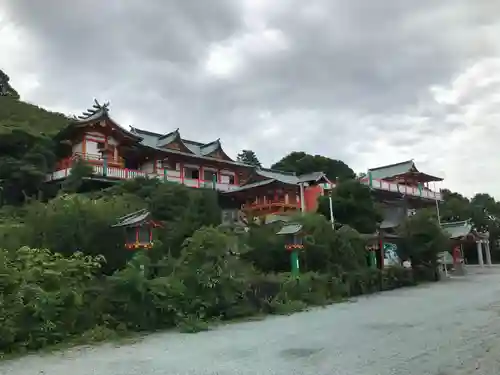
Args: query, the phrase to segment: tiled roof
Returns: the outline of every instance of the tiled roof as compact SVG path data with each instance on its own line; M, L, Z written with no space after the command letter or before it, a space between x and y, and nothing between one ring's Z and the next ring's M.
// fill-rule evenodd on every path
M233 193L246 190L253 188L270 184L276 181L275 179L266 179L266 180L254 182L255 183L251 183L244 185L243 185L237 188L223 193Z
M293 173L289 172L283 172L275 170L262 168L256 168L255 173L259 176L275 180L282 182L286 184L298 184L299 180L297 176Z
M322 172L310 172L312 173L303 174L298 176L299 182L313 182L311 181L317 182L323 179L326 182L330 182L327 178L325 174Z
M472 225L469 219L465 221L453 222L446 223L442 223L441 226L444 232L448 235L450 239L456 239L464 237L470 234L472 230Z
M276 233L278 235L286 235L295 234L299 233L302 229L302 225L300 224L285 224L287 225L283 226L281 230Z
M297 176L292 172L283 172L275 170L262 168L256 168L254 176L262 177L265 179L256 180L255 178L251 178L248 183L236 189L224 192L228 194L270 184L276 181L286 184L293 185L298 185L303 182L316 182L326 177L323 172L315 172Z
M181 138L179 129L163 135L161 134L133 127L131 127L131 132L142 137L142 141L140 143L148 147L163 150L161 151L166 151L164 147L165 146L175 141L182 143L186 147L186 152L190 152L194 155L200 157L205 157L210 158L207 156L218 150L224 153L221 144L220 139L207 143L202 143ZM247 164L229 160L230 163L250 167ZM169 148L168 152L183 154L183 151L171 150Z
M302 182L316 182L322 179L328 180L323 172L313 172L305 174L299 175L298 176L292 172L284 172L270 169L258 168L255 171L256 174L263 177L276 180L288 184L298 184Z
M145 209L138 211L125 216L118 219L118 223L112 226L113 227L126 227L140 225L144 222L150 218L150 212Z
M394 164L372 168L368 170L371 175L373 179L381 179L388 178L400 175L407 173L415 167L413 160L408 160L410 161L406 161Z
M387 179L409 173L411 173L419 176L423 182L432 181L442 181L443 179L438 177L432 176L421 172L417 169L415 164L413 160L409 160L402 162L374 168L370 168L368 171L368 175L372 177L371 178L376 180Z
M395 228L399 226L403 222L406 217L405 207L391 206L386 206L383 210L383 220L380 225L380 229L386 229Z
M95 122L102 119L108 119L114 124L116 129L120 132L128 137L136 140L141 142L141 137L128 130L124 128L117 122L112 119L109 115L109 103L100 104L95 98L94 103L92 107L88 109L79 116L73 116L72 121L65 129L62 129L60 133L56 137L65 135L72 131L70 130L75 127L85 126L91 122Z
M216 151L217 150L222 150L222 145L221 147L220 139L217 139L217 140L201 146L199 146L200 152L203 155L208 155Z

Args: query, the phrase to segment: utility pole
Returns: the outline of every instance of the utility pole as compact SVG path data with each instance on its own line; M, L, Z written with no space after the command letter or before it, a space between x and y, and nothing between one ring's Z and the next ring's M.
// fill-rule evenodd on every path
M334 226L334 221L333 208L332 195L332 191L330 191L329 196L329 203L330 219L333 231L335 229Z

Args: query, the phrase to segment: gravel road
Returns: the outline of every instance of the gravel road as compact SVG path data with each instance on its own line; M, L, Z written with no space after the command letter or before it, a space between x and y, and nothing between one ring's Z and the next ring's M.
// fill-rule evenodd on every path
M166 333L152 335L139 342L119 347L112 345L75 349L62 353L30 356L0 364L0 374L11 375L105 375L214 374L227 375L265 374L355 375L425 374L440 375L463 375L468 374L487 375L500 374L500 267L482 271L474 268L467 276L434 284L399 290L361 298L352 303L345 303L283 317L270 317L261 321L225 325L211 331L195 334Z

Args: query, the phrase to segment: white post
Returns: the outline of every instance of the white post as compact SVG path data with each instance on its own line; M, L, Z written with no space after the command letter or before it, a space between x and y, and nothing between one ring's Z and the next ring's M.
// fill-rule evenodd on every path
M436 198L435 202L436 204L436 208L437 214L438 224L441 225L440 218L439 203L439 202Z
M329 203L330 217L331 221L332 229L334 229L334 222L333 209L333 205L332 200L331 193L330 191L329 199Z
M492 264L490 248L489 240L486 240L485 242L485 246L486 262L488 266L491 266Z
M480 267L484 267L484 261L483 259L482 244L480 240L476 242L477 246L478 262Z
M304 188L304 184L303 182L299 184L300 190L301 209L301 213L304 214L305 212L305 199Z

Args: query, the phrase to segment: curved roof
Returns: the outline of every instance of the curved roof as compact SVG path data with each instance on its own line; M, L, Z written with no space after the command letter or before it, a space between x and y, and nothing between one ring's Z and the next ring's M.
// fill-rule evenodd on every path
M133 127L131 127L131 132L138 135L142 138L141 144L152 148L171 151L175 151L166 147L175 143L181 146L179 151L197 156L218 159L212 156L212 155L218 152L223 159L236 164L251 167L244 163L236 162L226 154L221 145L220 139L217 139L211 142L205 143L184 139L182 138L178 129L164 135L157 133Z
M444 180L442 178L429 175L421 172L417 169L415 164L413 160L408 160L402 162L368 169L368 174L374 179L389 179L400 176L407 175L412 175L419 178L421 182L440 181Z
M140 142L142 138L138 135L131 132L121 126L109 116L109 101L101 105L95 98L94 103L92 107L88 109L79 116L73 116L70 123L56 135L56 138L60 138L65 136L72 132L76 128L80 128L104 119L108 120L112 124L113 128L125 137L130 138L138 142Z
M220 142L220 138L216 140L206 144L200 146L200 151L202 154L203 155L208 155L218 150L221 150L222 152L222 147Z
M318 182L322 180L325 182L330 182L326 176L323 172L313 172L305 174L299 175L293 172L287 172L264 168L255 168L255 174L253 180L262 179L262 178L269 179L273 179L281 182L287 184L294 184L305 183Z
M453 222L441 223L441 227L445 233L449 236L450 239L461 239L466 237L470 234L479 239L489 239L489 232L482 233L475 230L470 219L463 221Z
M270 169L256 168L252 177L243 185L236 189L224 193L228 194L235 193L261 186L268 185L275 182L290 185L298 185L302 183L318 182L322 180L328 182L328 180L323 172L314 172L297 176L294 172L284 172Z

